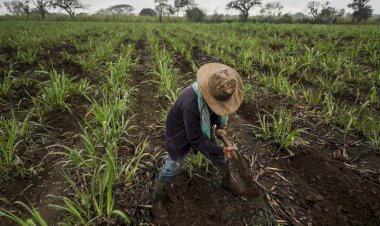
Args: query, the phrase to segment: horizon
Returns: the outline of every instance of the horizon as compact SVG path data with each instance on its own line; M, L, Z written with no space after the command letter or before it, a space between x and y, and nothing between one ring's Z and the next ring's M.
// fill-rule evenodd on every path
M106 8L112 5L123 4L128 4L134 7L133 13L137 14L144 8L150 8L154 9L154 4L153 0L145 0L136 2L132 0L110 0L105 3L104 1L96 0L81 0L83 4L88 6L88 8L84 10L78 10L77 13L81 13L82 12L92 14L97 12L98 10ZM209 0L205 1L195 1L198 7L205 11L208 15L212 14L215 10L219 13L222 14L239 15L239 12L235 10L226 10L225 7L230 0L223 0L219 1L213 0ZM305 11L305 6L311 0L303 0L295 2L290 0L281 0L277 2L280 2L284 7L282 14L289 13L293 14L301 12L308 15ZM346 6L351 2L351 0L340 1L338 0L330 0L330 5L336 8L345 9L346 14L354 11ZM371 5L373 9L373 14L380 14L380 1L370 1L368 5ZM259 15L260 7L261 6L257 6L250 10L250 16L255 16ZM7 12L3 5L0 9L0 15L4 15L8 13ZM49 12L66 13L62 10L58 10L50 9ZM275 1L262 1L262 5L269 3ZM169 1L170 5L175 1ZM3 0L0 3L7 2Z

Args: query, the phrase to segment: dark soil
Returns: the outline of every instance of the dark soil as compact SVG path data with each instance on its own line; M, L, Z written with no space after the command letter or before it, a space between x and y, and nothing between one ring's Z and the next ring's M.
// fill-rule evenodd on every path
M52 151L56 151L58 149L50 146L58 144L72 147L79 144L79 139L73 135L78 133L80 129L77 120L81 121L78 115L74 116L64 110L56 110L46 114L44 125L47 126L38 133L45 134L33 141L36 146L31 150L24 150L28 151L19 157L27 164L34 167L36 171L36 175L28 175L26 178L16 177L9 181L0 183L1 198L5 198L11 204L15 201L20 201L38 208L43 218L47 221L48 225L56 225L58 222L58 215L56 211L47 205L57 203L57 199L49 196L52 195L58 196L64 193L68 187L65 178L62 176L60 168L55 165L61 160L58 156L52 156L46 155ZM2 218L0 221L0 225L16 225ZM25 209L18 208L21 213L28 215ZM10 209L2 203L0 207ZM13 209L17 207L16 205L10 205Z
M332 160L330 156L325 153L321 153L317 151L311 151L299 155L292 159L290 163L286 163L293 174L294 184L298 192L297 194L302 202L308 206L311 213L312 221L319 225L378 225L380 222L380 185L378 179L372 175L362 174L351 169L344 167L342 163ZM322 200L313 200L313 194L319 194Z
M33 169L25 177L15 176L10 180L6 181L2 180L0 184L0 199L5 199L8 203L0 203L0 208L18 210L17 215L26 216L31 215L23 208L12 203L16 201L21 201L30 206L36 207L47 222L48 225L56 225L59 221L59 216L56 210L48 206L50 204L57 204L58 200L50 195L58 196L65 194L69 186L61 173L61 168L56 165L63 159L56 155L48 155L52 152L61 149L53 146L57 144L73 147L79 145L79 138L75 136L81 129L80 124L85 116L88 108L88 102L83 96L73 96L68 101L71 107L71 112L64 109L56 109L45 113L43 117L43 128L39 128L35 133L40 134L32 139L33 146L30 145L17 153L19 157L27 168ZM39 64L45 64L46 68L50 68L54 67L58 72L66 74L73 77L79 77L83 76L83 71L77 63L73 61L63 59L61 54L64 50L70 54L75 54L79 53L73 44L64 42L60 42L55 45L50 45L42 46L43 51L37 57L36 61L31 64L20 62L15 58L16 50L10 47L1 49L0 52L6 56L8 62L15 62L14 68L15 72L11 75L20 78L27 77L34 80L30 82L13 88L6 105L0 106L3 111L1 114L7 117L10 115L9 110L12 107L16 109L16 116L21 122L27 115L23 112L28 112L32 106L29 96L36 97L40 89L38 84L42 81L48 80L48 76L43 74L36 74L35 71L39 70ZM0 221L0 225L16 225L3 218ZM32 117L32 121L38 120Z
M361 140L360 136L349 136L344 143L342 132L336 130L331 126L305 115L306 108L297 105L278 95L259 95L254 102L245 102L236 114L231 115L228 131L229 136L244 156L246 165L252 167L253 174L258 177L258 182L271 191L257 197L235 195L220 186L216 176L216 171L212 166L208 172L203 169L196 170L194 176L190 178L186 171L179 175L172 189L171 195L165 205L169 212L169 218L163 221L153 220L151 214L151 196L155 178L162 163L165 151L164 130L164 121L161 117L161 110L170 107L167 102L156 97L157 88L151 81L152 56L146 37L144 36L135 43L140 61L138 67L131 77L130 83L137 89L132 107L135 114L133 123L136 127L129 135L132 142L120 148L121 157L130 157L131 151L141 146L143 141L149 141L147 151L154 157L143 162L141 169L133 179L133 186L128 186L123 183L115 186L116 207L126 211L133 220L134 225L155 224L184 225L274 225L285 221L292 225L380 225L380 155L374 152ZM64 110L51 111L44 117L44 124L48 126L47 136L36 137L36 146L26 154L21 156L27 164L38 165L36 175L25 178L18 177L0 184L1 198L5 198L11 203L18 200L37 206L49 225L56 225L59 218L56 212L47 206L57 201L48 195L58 195L67 193L68 187L56 164L61 160L57 157L45 155L55 150L49 146L59 143L75 148L80 143L76 135L80 130L77 120L80 122L87 112L88 103L79 97L75 97L71 101L73 108L72 114ZM254 129L246 124L257 125L258 113L272 112L280 107L286 107L301 119L295 122L296 127L309 127L308 133L301 136L309 143L291 150L296 154L292 158L271 141L260 140L254 137ZM80 66L73 62L64 60L57 53L63 51L78 54L71 44L45 48L50 53L45 56L54 60L53 65L68 74L79 77L86 76ZM192 47L191 52L196 63L200 65L211 62L221 62L216 57L210 56L197 47ZM188 75L188 79L195 79L195 74L188 74L191 67L184 57L174 52L174 61L182 76ZM15 100L27 98L26 93L36 95L38 88L25 86L14 92ZM37 64L28 65L21 63L16 66L21 74L37 69ZM0 49L0 53L13 58L12 49L5 47ZM0 203L0 208L15 209L16 205ZM347 150L349 160L341 159L341 150ZM0 225L12 225L9 221L1 219ZM126 37L122 44L131 43L130 39ZM17 208L22 215L27 215L23 209ZM277 49L282 47L273 46L269 48Z

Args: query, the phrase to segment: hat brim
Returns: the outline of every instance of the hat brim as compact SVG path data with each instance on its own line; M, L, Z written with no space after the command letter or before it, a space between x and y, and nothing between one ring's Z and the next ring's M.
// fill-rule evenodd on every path
M242 80L238 72L230 67L223 64L217 63L210 63L206 64L199 69L197 73L197 81L201 92L204 99L208 105L214 113L220 116L225 116L233 113L237 111L241 104L243 100L243 85ZM234 77L237 82L236 89L230 99L226 101L219 101L213 97L210 91L209 82L209 78L217 72L222 70L227 70L229 75Z

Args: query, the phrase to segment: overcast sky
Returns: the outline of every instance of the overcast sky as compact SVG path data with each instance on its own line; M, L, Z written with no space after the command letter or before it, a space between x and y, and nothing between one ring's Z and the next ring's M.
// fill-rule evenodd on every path
M83 3L90 6L88 11L95 12L100 9L108 7L109 5L122 4L128 4L132 5L135 9L135 13L137 13L143 8L153 8L154 5L153 0L82 0ZM262 3L265 4L270 2L279 1L284 7L283 13L291 12L293 13L300 12L304 12L305 7L307 3L312 0L263 0ZM199 7L205 10L208 14L212 14L216 8L219 13L226 13L225 6L230 0L195 0ZM333 7L346 9L346 12L350 12L353 11L346 6L353 0L330 0L330 2ZM370 5L372 5L375 14L380 14L380 0L370 0ZM251 11L251 15L257 14L259 10L257 6L256 9ZM3 6L0 10L1 13L5 13L5 10ZM229 14L239 14L235 11L230 11ZM169 0L170 3L174 2L174 0ZM7 0L0 0L1 3Z

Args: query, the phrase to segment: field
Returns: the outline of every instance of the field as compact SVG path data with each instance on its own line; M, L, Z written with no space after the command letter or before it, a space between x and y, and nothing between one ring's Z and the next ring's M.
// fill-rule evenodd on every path
M0 208L0 225L28 225L32 221L39 225L124 225L144 225L164 223L153 221L151 214L151 196L154 182L165 155L165 119L168 110L182 89L193 82L198 68L207 62L221 62L235 68L243 77L245 98L237 113L231 115L228 130L230 138L240 149L259 183L265 188L260 197L235 196L220 186L216 178L216 169L200 155L192 155L174 186L167 205L170 214L169 225L380 225L380 38L380 28L375 26L270 25L266 24L194 24L44 22L8 22L0 25Z

